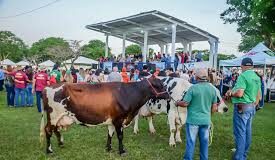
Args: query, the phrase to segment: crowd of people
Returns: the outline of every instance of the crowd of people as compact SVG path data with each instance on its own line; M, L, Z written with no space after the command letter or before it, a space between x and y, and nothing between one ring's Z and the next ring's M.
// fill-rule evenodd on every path
M165 68L170 68L173 63L174 68L178 68L178 65L181 64L192 62L199 62L203 61L203 55L201 52L189 54L190 53L181 52L175 53L175 57L173 61L172 58L170 54L166 54L166 53L161 54L159 51L158 53L154 53L148 57L147 62L164 62L165 64ZM110 62L117 63L121 62L130 63L142 62L143 56L142 58L142 54L134 55L136 54L129 54L131 55L127 55L124 59L121 55L116 56L112 56L108 57L101 56L98 60L100 64L100 68L103 68L103 63L106 62Z
M105 70L99 69L96 70L79 68L79 69L72 68L65 70L61 69L56 63L51 72L44 67L34 68L30 66L22 67L18 65L15 69L8 65L6 69L1 68L0 73L1 84L0 89L2 89L4 83L7 94L7 105L13 107L34 106L33 94L36 94L38 112L41 112L41 98L43 89L48 85L62 82L69 83L89 83L93 84L103 82L121 82L128 83L141 80L150 75L161 76L180 77L194 84L187 92L182 101L178 101L176 104L182 107L188 107L186 126L186 137L187 141L186 146L185 159L192 159L194 154L195 142L194 138L199 134L201 146L200 154L202 159L207 159L208 155L208 140L209 128L211 120L211 110L214 112L217 108L217 97L216 92L209 84L211 83L215 86L220 89L222 95L228 98L232 98L232 103L234 104L233 125L236 148L234 159L246 159L246 158L251 141L252 119L255 114L255 105L263 103L263 80L262 75L253 70L253 61L249 58L244 58L241 66L242 72L236 68L223 72L213 69L202 69L198 71L190 70L178 70L174 71L171 67L165 70L156 69L152 70L145 64L141 70L123 67L119 73L117 65L113 67L111 72L106 68ZM206 114L199 114L201 113L208 113Z

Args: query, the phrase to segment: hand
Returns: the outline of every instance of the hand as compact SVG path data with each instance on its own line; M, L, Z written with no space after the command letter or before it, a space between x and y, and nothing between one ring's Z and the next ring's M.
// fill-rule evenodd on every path
M35 90L33 88L32 90L32 94L35 94Z
M228 90L225 95L227 97L231 97L232 95L232 90Z

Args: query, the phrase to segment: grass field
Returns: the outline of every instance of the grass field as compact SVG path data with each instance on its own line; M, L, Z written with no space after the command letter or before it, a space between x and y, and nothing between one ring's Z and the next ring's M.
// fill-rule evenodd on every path
M54 154L49 156L44 155L44 149L40 148L39 137L39 128L41 115L37 112L36 108L7 108L5 98L4 92L0 92L0 160L34 160L39 159L62 160L76 159L80 160L84 159L95 160L115 159L132 160L177 160L181 159L185 148L185 132L183 132L183 144L179 144L174 149L168 146L169 132L165 115L155 117L154 122L157 133L151 136L148 131L148 126L145 119L141 119L140 126L140 134L134 135L132 126L126 129L124 133L124 145L129 153L124 157L118 156L117 137L113 137L113 151L108 154L105 150L107 131L106 127L100 127L88 128L75 125L67 131L63 133L65 141L65 148L58 148L55 136L52 140ZM271 160L275 159L274 150L275 152L275 103L266 105L264 109L258 112L253 122L253 140L248 160ZM232 156L231 150L234 146L232 131L232 107L228 113L222 115L218 114L213 115L214 131L214 135L213 142L209 149L209 160L230 160ZM195 159L199 159L199 151L197 146Z

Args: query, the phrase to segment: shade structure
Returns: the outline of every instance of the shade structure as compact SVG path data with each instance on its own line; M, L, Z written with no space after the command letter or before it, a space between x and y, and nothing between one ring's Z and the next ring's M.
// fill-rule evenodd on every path
M26 61L19 61L21 62L17 62L16 65L25 66L31 65L30 64L30 63Z
M142 49L142 58L144 63L149 54L149 49L148 45L159 45L163 54L164 46L166 46L165 54L170 54L171 54L171 60L174 61L175 57L176 49L175 44L180 42L183 46L185 52L191 54L192 52L192 42L204 41L208 41L210 46L210 65L216 68L217 63L217 57L219 38L198 27L192 25L184 21L167 14L161 12L156 10L145 12L130 16L108 21L92 24L86 25L86 28L92 30L106 34L105 58L108 56L108 36L113 36L122 39L122 58L125 59L125 42L126 40L140 45ZM171 49L170 53L168 53L168 45L171 44Z
M99 62L95 60L81 56L79 56L74 62L75 65L87 65L98 64ZM69 59L65 61L64 60L63 64L71 64L73 59Z
M6 59L2 61L1 60L0 65L10 65L15 66L16 64L12 61L8 59Z
M38 65L38 66L51 67L52 67L56 64L50 60L48 60L43 62L39 64Z
M240 66L241 64L242 59L248 57L252 59L254 65L270 65L275 64L275 56L270 56L273 55L272 51L266 47L263 43L259 43L247 53L244 55L240 57L230 60L220 60L220 66Z

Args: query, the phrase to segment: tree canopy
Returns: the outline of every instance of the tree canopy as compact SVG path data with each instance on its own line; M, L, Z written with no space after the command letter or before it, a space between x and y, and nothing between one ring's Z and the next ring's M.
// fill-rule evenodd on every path
M2 60L8 58L14 61L18 61L22 59L22 57L25 57L27 53L27 47L23 41L14 34L12 32L8 31L0 31L0 60Z
M135 44L130 44L132 45L127 46L125 51L126 53L126 55L128 55L132 54L137 55L142 53L141 47L139 45Z
M67 48L68 50L69 46L69 43L62 38L56 37L48 37L50 38L41 39L37 42L33 43L30 49L28 57L37 57L37 60L42 61L49 59L54 59L52 58L54 57L49 54L48 53L50 48L54 48L58 47Z
M100 40L94 39L96 40L93 40L89 41L89 43L83 46L82 45L82 49L83 55L84 55L89 58L95 59L99 59L98 58L105 55L105 43ZM108 55L111 55L111 50L109 47L108 51Z
M221 15L221 19L223 19L225 23L236 23L238 27L237 31L241 33L242 37L241 43L239 46L239 51L248 51L258 43L264 41L267 46L273 50L275 49L275 11L274 9L275 5L275 1L265 0L227 0L227 3L230 7L224 11Z

